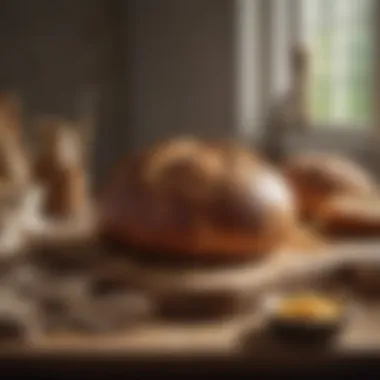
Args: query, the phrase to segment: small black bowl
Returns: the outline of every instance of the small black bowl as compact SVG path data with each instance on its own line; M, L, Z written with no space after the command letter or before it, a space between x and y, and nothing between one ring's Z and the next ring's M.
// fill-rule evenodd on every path
M277 313L273 303L272 304L272 308L267 308L267 325L269 332L275 337L288 342L307 344L321 344L329 342L332 339L341 331L345 324L347 318L346 311L343 309L336 318L321 320L323 319L305 320L294 318L284 317ZM281 303L280 299L276 302Z
M308 344L324 343L330 341L341 329L343 324L341 320L325 322L309 322L289 321L279 318L275 318L270 321L270 332L276 337L290 342Z

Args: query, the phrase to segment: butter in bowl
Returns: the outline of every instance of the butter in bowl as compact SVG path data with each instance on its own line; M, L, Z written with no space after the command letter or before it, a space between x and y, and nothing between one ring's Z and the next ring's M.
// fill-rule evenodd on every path
M345 323L347 318L347 305L343 302L332 297L323 294L310 292L306 293L297 293L280 296L268 297L264 303L264 311L268 328L271 333L278 338L288 341L292 341L299 343L322 343L328 341L335 336L341 329Z

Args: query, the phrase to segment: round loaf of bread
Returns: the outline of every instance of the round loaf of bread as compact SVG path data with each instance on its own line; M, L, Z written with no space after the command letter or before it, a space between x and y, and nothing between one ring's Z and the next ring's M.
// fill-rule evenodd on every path
M312 218L325 200L333 196L350 196L358 198L373 196L376 190L376 185L374 180L366 170L346 157L327 153L311 153L297 155L289 159L284 166L284 173L292 186L300 212L305 218Z
M165 256L177 256L204 259L229 260L258 257L270 253L285 240L294 226L295 220L295 212L292 194L283 177L273 168L248 150L228 144L220 144L184 138L157 144L136 156L126 160L111 177L112 178L101 197L100 212L100 226L102 235L116 242L151 252L165 252Z

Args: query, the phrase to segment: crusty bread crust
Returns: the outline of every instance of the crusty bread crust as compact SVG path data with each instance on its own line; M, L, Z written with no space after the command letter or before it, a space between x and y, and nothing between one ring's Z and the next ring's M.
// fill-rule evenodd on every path
M111 178L100 199L100 226L102 233L122 243L147 249L202 258L229 259L256 257L270 253L290 236L296 217L296 212L292 194L284 179L276 170L244 148L230 144L205 142L194 139L182 138L160 143L123 162Z
M345 195L357 198L365 198L372 197L376 192L376 184L374 179L359 165L342 156L325 153L309 153L295 156L288 160L283 167L284 173L291 184L296 195L298 205L304 217L312 220L317 213L319 209L324 202L331 197Z
M318 210L315 216L316 224L323 233L333 237L373 237L380 236L380 195L366 198L360 198L352 196L346 196L345 195L332 197L325 201Z

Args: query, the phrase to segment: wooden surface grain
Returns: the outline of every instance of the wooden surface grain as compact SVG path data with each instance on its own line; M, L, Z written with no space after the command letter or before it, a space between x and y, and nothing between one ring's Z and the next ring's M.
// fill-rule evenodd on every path
M298 350L282 342L269 337L260 315L253 313L227 320L208 323L188 325L159 322L154 322L111 335L106 336L98 335L91 336L70 334L46 336L24 346L5 344L0 346L0 357L12 356L16 355L24 357L54 357L65 356L86 357L90 356L95 357L130 356L136 358L188 358L196 356L235 359L247 357L256 358L271 358L271 360L298 360L302 357L309 360L323 356L340 358L346 356L367 353L372 353L380 349L380 306L358 304L342 331L326 346L310 346L308 350Z
M71 334L46 336L24 345L12 345L8 343L0 345L0 358L12 357L27 358L72 357L77 359L81 357L94 358L110 358L115 357L145 359L150 358L161 359L214 358L225 361L246 360L264 364L269 362L288 363L318 363L318 361L340 360L351 357L380 353L380 302L365 303L361 300L354 303L346 325L340 333L326 346L300 351L270 338L264 333L262 317L257 310L236 317L215 322L190 324L159 321L154 321L130 328L126 331L107 336L88 336ZM373 260L374 255L380 251L380 244L376 242L369 244L346 243L336 247L336 252L348 252L352 260L355 256L355 252L363 252L363 258L367 252L369 260Z

